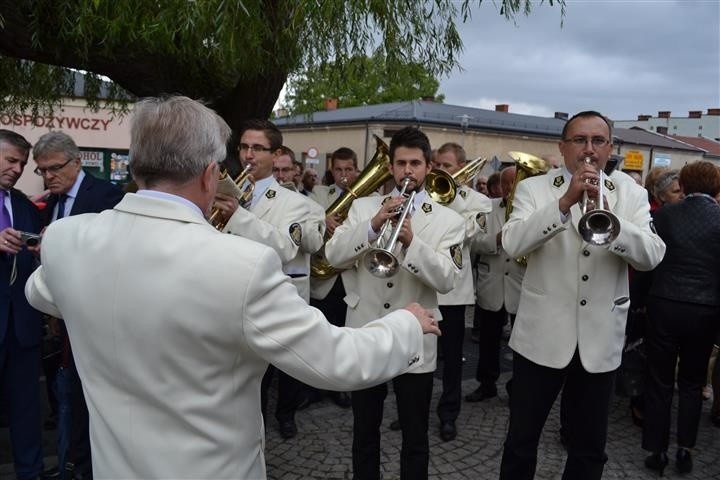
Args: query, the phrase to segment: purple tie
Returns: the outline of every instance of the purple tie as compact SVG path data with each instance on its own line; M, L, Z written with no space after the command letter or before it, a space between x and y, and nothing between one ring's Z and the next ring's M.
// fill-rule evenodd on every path
M7 191L0 189L0 202L2 205L2 209L0 213L0 232L7 228L12 227L12 223L9 212L5 204L5 198L8 193Z

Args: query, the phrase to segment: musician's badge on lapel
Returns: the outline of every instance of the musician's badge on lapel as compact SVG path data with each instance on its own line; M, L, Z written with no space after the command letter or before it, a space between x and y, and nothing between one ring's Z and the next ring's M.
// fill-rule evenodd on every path
M421 207L424 213L428 214L432 212L432 205L428 203L423 203L422 207Z
M460 190L459 193L459 194L464 200L467 196L467 192L464 190Z
M564 183L565 182L564 177L563 175L558 175L553 181L553 186L557 188L561 187Z
M486 214L481 212L476 215L476 221L480 228L484 231L486 230L487 224Z
M656 227L655 229L654 221L650 219L649 226L651 230L654 234L657 234Z
M455 244L450 247L450 253L451 257L457 268L462 269L462 249L459 244Z
M334 194L336 190L335 187L331 187L329 190L329 194L332 195Z
M270 199L275 198L277 192L271 189L268 189L265 194L266 198Z
M289 233L291 238L295 244L299 246L302 240L302 229L300 224L298 223L293 223L290 227L289 229Z
M613 182L611 180L607 179L605 179L604 182L605 187L610 191L614 191L615 190L615 186Z

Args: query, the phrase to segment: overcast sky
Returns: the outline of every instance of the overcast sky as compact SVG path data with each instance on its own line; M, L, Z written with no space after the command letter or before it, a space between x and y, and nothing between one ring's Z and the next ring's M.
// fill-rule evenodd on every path
M514 24L498 14L491 0L485 0L470 22L460 28L465 48L460 60L464 70L442 79L439 93L446 94L445 103L492 109L499 103L509 103L511 113L551 116L557 111L573 114L581 110L596 109L616 120L636 119L638 114L656 115L660 110L670 110L673 116L686 116L689 111L720 107L720 0L567 0L566 15L561 29L559 8L545 4L536 7L528 17L520 16Z

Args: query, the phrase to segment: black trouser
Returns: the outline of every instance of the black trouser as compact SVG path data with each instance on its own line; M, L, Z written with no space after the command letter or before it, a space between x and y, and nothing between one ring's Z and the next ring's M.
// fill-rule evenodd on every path
M443 388L437 408L438 417L442 421L455 421L459 414L461 406L462 384L462 367L463 347L465 328L465 305L439 306L443 319L438 323L442 334L438 339L438 347L443 351L443 374L442 378Z
M278 390L275 417L279 423L287 421L294 421L296 411L305 387L303 383L271 365L269 365L263 377L261 384L261 409L264 418L267 418L267 413L268 391L275 371L278 371Z
M500 480L533 479L536 467L538 443L547 417L562 387L567 417L568 455L562 480L600 480L607 457L605 451L607 432L609 404L615 372L589 373L582 367L577 349L569 365L561 369L550 368L534 363L516 352L513 357L513 381L510 399L510 422L502 458Z
M679 392L677 427L677 446L691 448L695 446L702 407L702 389L706 383L707 367L714 339L720 322L720 307L678 302L650 296L648 303L649 320L645 337L648 371L645 388L645 418L642 447L652 452L667 452L669 441L672 397L674 388L676 363L679 356L677 381Z
M310 299L310 305L318 309L323 313L330 323L336 326L344 327L346 322L347 305L344 300L346 294L341 275L338 275L332 288L324 299Z
M401 480L422 480L428 478L429 451L428 421L433 382L433 372L415 374L405 374L395 378L393 382L402 434L401 463ZM380 476L380 427L383 417L383 405L388 392L387 384L383 383L377 386L352 393L353 425L353 445L352 449L354 480L378 480Z
M476 372L476 378L479 383L482 390L489 393L496 392L496 383L499 377L500 371L500 351L503 328L507 320L506 308L502 307L497 311L493 311L485 310L476 305L476 313L479 317L479 325L480 325L478 349L479 349L478 361Z

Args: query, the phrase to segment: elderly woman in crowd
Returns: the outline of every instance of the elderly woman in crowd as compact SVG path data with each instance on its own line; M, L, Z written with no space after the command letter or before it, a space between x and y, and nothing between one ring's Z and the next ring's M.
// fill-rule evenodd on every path
M720 174L713 164L701 161L686 165L680 172L679 183L686 197L679 203L666 205L654 212L654 221L657 232L667 245L665 257L655 271L648 299L648 323L645 338L648 367L645 395L645 422L641 447L653 453L645 459L645 466L661 474L668 462L667 452L669 441L671 410L676 364L680 358L677 378L679 397L676 467L681 473L692 471L691 449L695 446L702 404L702 394L708 361L720 322L720 228L720 207L715 199L720 191Z
M679 185L679 172L676 170L668 170L659 174L656 179L653 188L653 194L660 207L661 205L676 203L684 198L684 194Z

